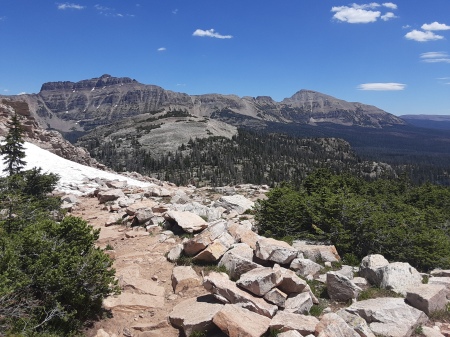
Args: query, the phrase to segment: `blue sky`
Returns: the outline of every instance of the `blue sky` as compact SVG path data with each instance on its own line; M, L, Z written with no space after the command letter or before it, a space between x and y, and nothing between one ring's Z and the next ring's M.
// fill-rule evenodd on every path
M43 82L54 81L77 81L107 74L119 77L131 77L142 83L158 85L166 89L191 94L221 93L242 96L270 96L278 102L301 89L314 90L349 101L375 105L395 115L410 114L450 114L450 0L375 2L348 2L344 0L207 0L139 0L86 0L63 2L40 0L0 0L0 94L38 93Z

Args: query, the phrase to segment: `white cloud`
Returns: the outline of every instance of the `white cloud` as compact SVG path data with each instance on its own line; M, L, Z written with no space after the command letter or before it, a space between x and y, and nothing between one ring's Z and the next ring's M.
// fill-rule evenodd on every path
M166 51L166 48L164 47L160 47L162 48L158 48L157 51L162 52L162 51Z
M397 83L367 83L363 84L360 84L358 87L359 90L372 91L399 91L404 90L406 86L405 84Z
M413 31L406 33L405 38L416 41L421 42L425 42L429 41L440 40L444 38L445 37L436 34L430 31L425 31L427 32L416 30L411 30Z
M380 17L383 21L387 21L395 18L398 18L395 14L391 12L387 12L387 13L383 15Z
M26 92L22 92L18 93L18 95L24 95L28 93Z
M428 31L435 31L446 30L450 30L450 26L436 22L432 22L434 23L426 24L422 25L421 29Z
M194 31L193 36L205 37L209 37L223 39L228 39L232 38L232 35L222 35L217 32L213 29L206 30L198 29Z
M346 6L336 6L332 7L331 11L334 12L333 18L337 20L342 22L353 23L369 23L376 22L380 18L385 21L392 19L397 18L392 12L388 12L383 15L380 10L374 10L383 6L392 10L397 9L397 5L390 2L381 4L374 2L366 4L358 4L354 3L350 5Z
M80 5L72 3L58 3L57 6L58 9L61 10L72 9L81 10L85 8L85 6Z
M408 29L412 27L409 25L405 25L401 27L403 28L401 29Z
M178 9L175 9L171 12L176 15L178 13Z
M430 63L450 63L450 56L445 52L425 52L427 53L422 53L420 56L423 62Z
M394 10L398 8L396 4L389 2L387 3L383 3L382 5L387 8Z
M360 5L353 5L353 7L343 6L336 7L332 7L332 12L336 12L334 13L333 18L339 21L350 23L367 23L376 22L380 16L382 12L362 9Z

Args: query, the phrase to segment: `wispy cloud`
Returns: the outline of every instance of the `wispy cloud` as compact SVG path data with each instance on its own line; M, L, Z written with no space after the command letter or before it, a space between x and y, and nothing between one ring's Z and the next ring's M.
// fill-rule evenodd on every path
M432 22L434 23L426 24L422 25L421 29L428 31L435 31L450 30L450 26L447 25L442 23L442 24L438 22Z
M118 18L127 17L133 17L135 16L131 14L127 14L117 13L115 9L97 4L94 7L98 12L101 15L109 17L120 17Z
M380 18L384 21L386 21L397 18L399 17L395 15L395 14L391 12L387 12L387 13L383 15Z
M394 10L398 8L399 7L395 4L390 2L388 3L383 3L382 5L387 8Z
M354 3L348 6L336 6L332 7L331 11L334 12L333 19L343 22L352 23L370 23L375 22L379 19L386 21L393 19L398 17L394 13L388 12L382 15L381 11L375 9L380 9L380 7L384 7L393 10L397 9L397 5L393 3L385 3L381 4L374 2L367 4L356 4Z
M230 39L234 36L230 35L222 35L217 32L213 29L206 30L198 29L194 31L193 36L204 37L209 37L221 39Z
M359 90L370 91L400 91L405 89L406 85L405 84L397 83L363 83L365 84L361 84L357 87Z
M57 3L57 8L60 10L72 9L81 10L85 8L86 7L78 4L70 3Z
M172 12L173 14L177 14L178 13L178 9L174 9Z
M165 47L161 47L156 50L159 52L166 51L166 48Z
M4 16L0 16L0 22L5 20L7 18Z
M423 62L430 63L450 63L450 57L448 53L446 52L427 52L421 54L420 57L421 58Z
M412 30L405 35L405 38L416 41L421 42L425 42L439 40L444 39L444 37L440 35L438 35L431 31L426 31Z

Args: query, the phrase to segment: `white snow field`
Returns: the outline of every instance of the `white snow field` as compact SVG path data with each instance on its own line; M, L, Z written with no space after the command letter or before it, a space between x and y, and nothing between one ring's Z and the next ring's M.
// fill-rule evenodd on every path
M117 174L104 171L67 160L41 148L25 141L24 145L26 153L26 164L25 171L34 167L41 167L44 173L54 173L59 175L60 179L56 190L68 193L77 194L83 194L87 191L80 191L76 190L76 186L86 183L86 178L91 179L99 178L109 180L114 180L127 181L128 185L140 187L148 187L150 183L140 181ZM1 158L0 165L0 176L5 176L3 158ZM96 184L94 182L91 187L94 189ZM3 143L3 139L0 136L0 143Z

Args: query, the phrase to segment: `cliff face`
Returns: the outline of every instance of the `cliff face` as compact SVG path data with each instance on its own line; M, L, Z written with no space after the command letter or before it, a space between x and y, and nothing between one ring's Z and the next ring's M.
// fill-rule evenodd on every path
M4 137L8 132L8 126L7 124L11 117L15 112L19 117L24 133L24 140L34 144L59 156L72 161L85 165L103 169L107 168L91 157L87 151L79 147L73 145L62 137L61 134L55 131L50 131L40 128L34 117L31 114L27 103L20 101L15 101L7 99L0 99L0 137Z
M185 111L194 116L209 117L237 125L250 123L263 124L267 121L286 123L297 123L314 125L318 123L333 123L342 125L378 128L385 126L404 124L404 121L376 107L358 103L350 103L315 91L302 90L278 103L268 96L248 97L240 97L233 95L207 94L191 96L187 94L170 91L155 85L145 85L127 77L117 78L106 74L100 77L78 82L52 82L43 84L40 93L32 95L21 95L20 99L28 102L32 114L43 128L52 128L63 132L78 131L88 131L99 125L104 125L130 117L148 113L177 110Z

